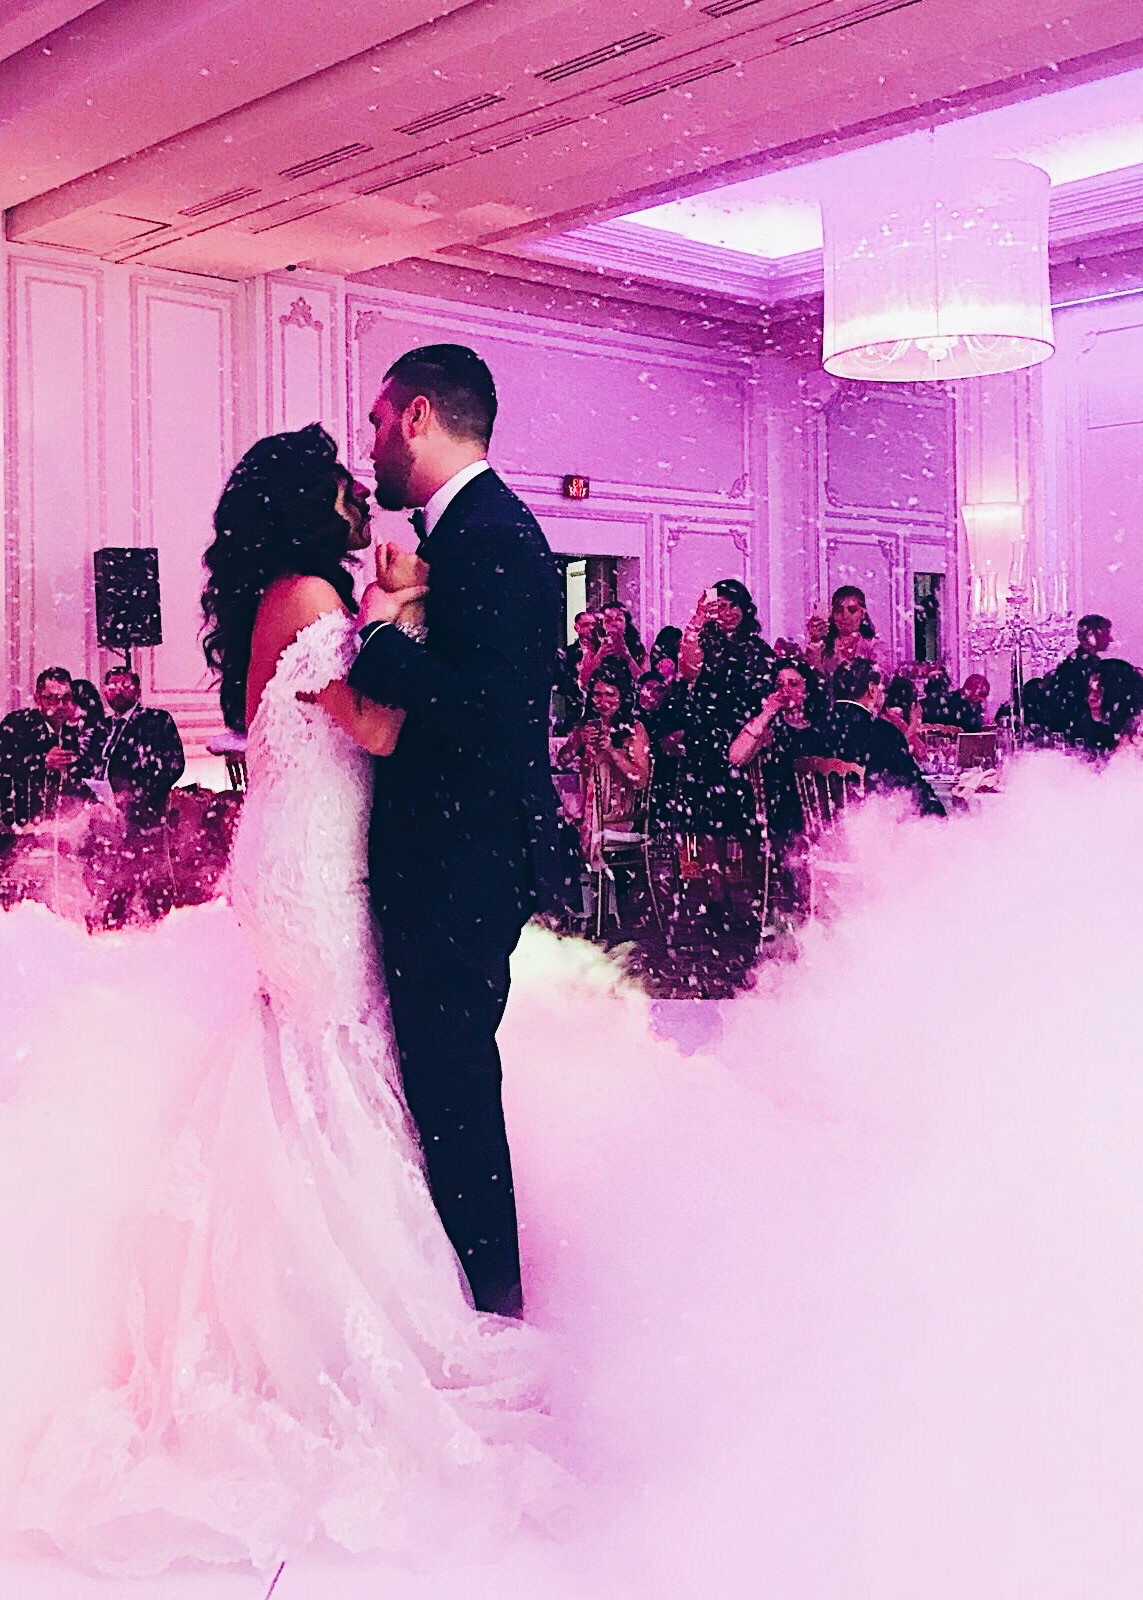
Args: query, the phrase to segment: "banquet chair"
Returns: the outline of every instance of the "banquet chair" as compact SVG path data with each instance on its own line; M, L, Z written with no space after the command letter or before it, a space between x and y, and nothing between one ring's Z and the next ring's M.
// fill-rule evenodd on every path
M635 792L631 818L620 827L600 826L597 836L597 863L593 870L595 901L595 937L601 939L605 915L609 912L618 926L619 920L615 883L615 870L630 867L642 868L651 907L661 933L666 932L655 886L651 857L650 809L653 774L653 761L647 782ZM602 811L597 768L593 776L595 815L599 817Z
M856 881L857 866L846 857L840 826L849 807L864 796L865 771L861 765L829 757L799 757L794 763L795 778L803 815L809 885L809 916L817 915L819 879L830 877Z
M244 793L247 784L246 749L246 737L228 729L206 741L206 749L209 754L223 756L231 790L238 793Z
M747 765L746 774L751 785L758 835L758 847L757 868L760 881L756 886L760 894L759 921L761 930L769 928L771 907L771 889L774 863L772 853L761 756L757 756Z

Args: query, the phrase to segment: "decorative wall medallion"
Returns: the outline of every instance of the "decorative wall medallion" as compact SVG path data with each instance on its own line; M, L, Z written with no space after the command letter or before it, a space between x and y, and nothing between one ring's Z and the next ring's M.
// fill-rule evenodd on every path
M354 334L355 340L360 340L371 331L377 323L384 320L383 314L375 309L364 311L359 311L355 321Z
M303 297L299 297L291 305L288 313L281 315L279 319L280 323L283 327L291 325L301 328L310 328L319 333L323 330L323 322L314 318L312 309L307 301Z

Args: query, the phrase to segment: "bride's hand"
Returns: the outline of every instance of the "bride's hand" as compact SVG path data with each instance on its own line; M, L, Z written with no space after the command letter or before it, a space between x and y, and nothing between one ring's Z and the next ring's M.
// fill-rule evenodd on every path
M394 590L383 589L377 582L367 586L362 595L357 619L359 627L374 622L395 623L404 619L405 608L421 600L427 592L427 585L415 584Z
M378 587L391 593L426 585L429 577L429 568L427 563L413 552L405 550L395 543L387 542L376 546L375 557Z

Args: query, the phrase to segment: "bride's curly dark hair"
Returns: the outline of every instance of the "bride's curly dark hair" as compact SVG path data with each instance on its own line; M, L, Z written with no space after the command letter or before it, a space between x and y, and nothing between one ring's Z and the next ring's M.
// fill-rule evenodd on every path
M234 467L214 514L215 537L203 556L208 575L201 602L205 620L203 647L207 664L220 675L220 701L225 722L233 731L245 731L245 699L253 629L258 606L270 583L286 574L321 576L333 586L347 606L354 609L352 575L347 571L349 524L334 507L340 484L353 480L337 459L336 443L317 422L301 430L268 436L255 443Z

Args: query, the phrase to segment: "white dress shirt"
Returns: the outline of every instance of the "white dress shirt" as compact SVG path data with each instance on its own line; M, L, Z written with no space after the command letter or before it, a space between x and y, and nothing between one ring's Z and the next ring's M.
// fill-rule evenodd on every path
M446 509L458 492L469 482L483 472L490 469L487 459L481 459L462 468L437 489L424 506L425 538L431 533Z

